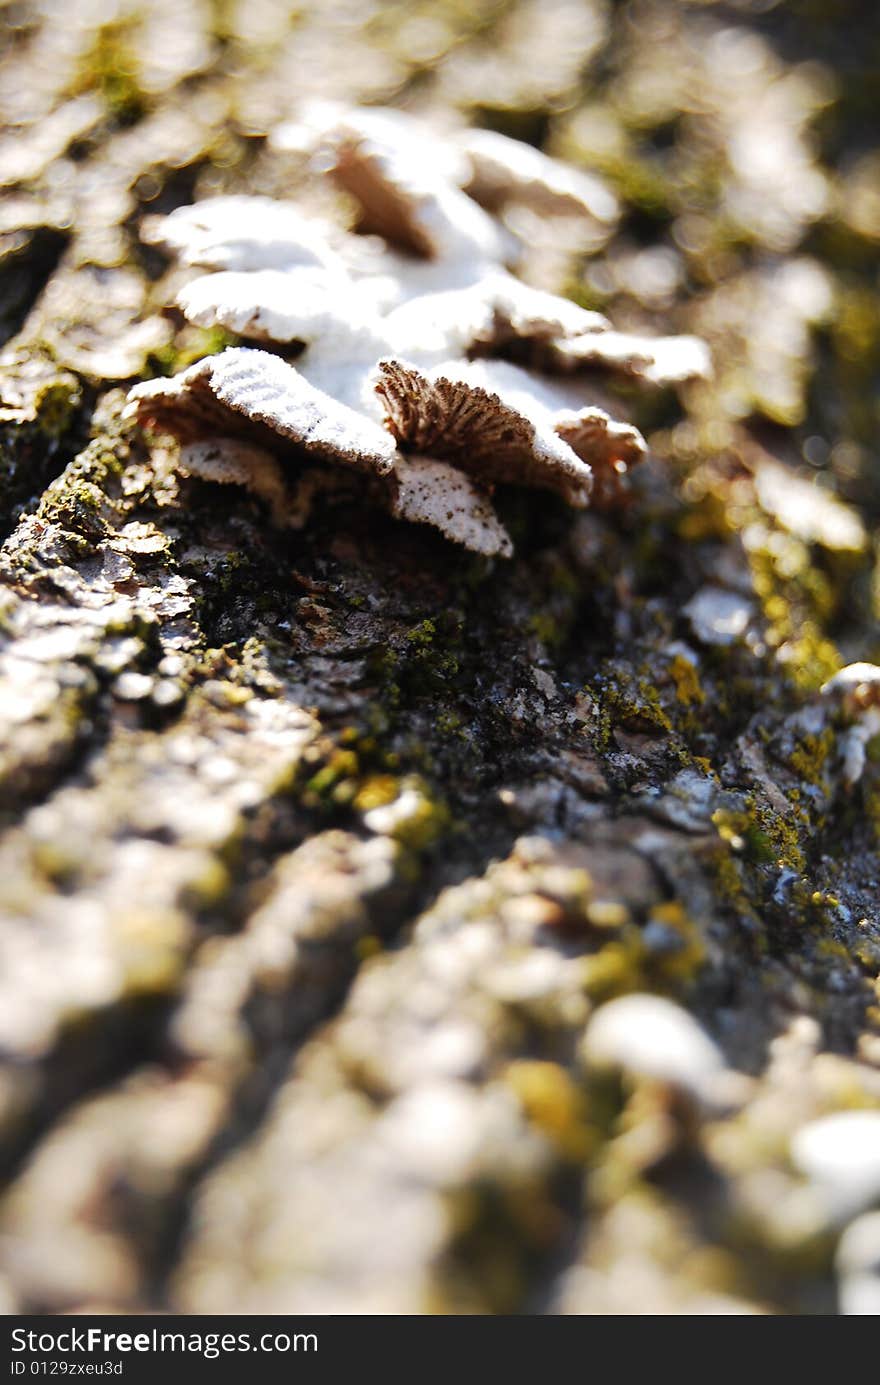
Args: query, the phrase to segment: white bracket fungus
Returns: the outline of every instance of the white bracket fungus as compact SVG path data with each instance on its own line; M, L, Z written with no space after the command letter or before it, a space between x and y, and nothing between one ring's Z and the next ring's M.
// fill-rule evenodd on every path
M138 385L130 392L130 410L141 423L180 440L182 470L208 479L245 486L266 501L277 524L302 523L305 467L340 466L365 476L365 495L402 519L431 525L474 552L509 556L513 546L491 503L498 482L552 490L576 507L613 501L646 448L639 432L597 407L596 372L611 370L656 387L706 374L706 349L695 338L640 339L612 331L601 316L522 282L509 272L512 238L489 212L510 200L558 213L613 221L617 206L601 184L513 141L473 131L442 144L428 129L400 112L313 107L299 128L274 142L307 149L359 205L358 235L308 217L291 204L245 195L215 198L145 222L144 237L203 273L182 287L177 302L187 318L205 327L222 326L253 342L302 348L295 367L268 351L239 346L199 362L175 378ZM516 343L520 366L502 359Z

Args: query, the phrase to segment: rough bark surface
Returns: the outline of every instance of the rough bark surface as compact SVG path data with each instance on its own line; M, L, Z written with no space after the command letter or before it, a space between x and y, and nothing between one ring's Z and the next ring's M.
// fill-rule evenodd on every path
M868 1213L880 1196L880 790L874 742L847 701L818 689L843 664L876 656L878 156L869 143L874 5L723 5L506 3L297 7L152 3L3 9L0 309L5 344L0 383L0 1049L0 1122L6 1190L0 1203L0 1300L8 1312L127 1309L223 1312L825 1313L876 1299ZM500 497L516 558L484 560L424 531L328 496L300 532L275 529L259 499L179 475L121 416L127 387L224 345L167 309L180 273L138 239L140 217L222 190L318 196L297 164L265 143L295 93L418 105L529 138L602 175L621 202L621 224L569 241L535 221L530 276L639 331L702 333L714 351L715 380L627 405L653 447L622 513L573 513L553 497Z

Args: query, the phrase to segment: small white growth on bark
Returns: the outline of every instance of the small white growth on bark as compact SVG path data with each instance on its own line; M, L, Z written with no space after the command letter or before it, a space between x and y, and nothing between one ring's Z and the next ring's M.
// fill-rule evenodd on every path
M638 431L597 406L596 373L610 370L652 386L676 384L708 372L706 348L694 338L641 339L612 331L603 317L518 280L507 267L517 257L511 235L492 213L512 202L560 215L613 223L617 203L600 182L506 138L472 130L445 141L402 112L317 106L274 136L275 147L305 150L358 203L358 234L306 216L294 205L261 197L223 196L145 222L144 237L204 273L181 288L177 302L189 320L206 327L221 326L254 343L302 349L293 367L274 353L240 346L199 362L175 378L139 385L130 392L131 410L141 422L182 442L181 467L204 478L243 485L266 500L277 524L303 522L302 490L295 481L305 464L338 465L368 475L367 495L399 518L430 525L476 553L510 555L513 546L491 502L498 483L553 490L573 506L612 502L646 448ZM515 347L522 366L497 359Z

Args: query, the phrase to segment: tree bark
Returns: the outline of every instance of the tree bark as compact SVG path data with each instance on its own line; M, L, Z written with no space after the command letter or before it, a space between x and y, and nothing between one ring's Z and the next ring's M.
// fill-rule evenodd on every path
M0 692L0 1035L0 1126L9 1188L0 1207L1 1287L11 1311L124 1308L219 1312L834 1312L833 1260L843 1225L880 1193L833 1200L796 1136L821 1117L880 1102L877 784L872 758L856 784L844 773L852 720L818 687L846 659L871 654L871 490L860 482L808 520L773 498L772 465L790 461L801 431L733 425L719 449L706 444L724 403L710 390L648 416L655 451L623 514L574 516L557 500L500 499L518 554L510 561L479 559L418 528L329 499L300 533L276 531L258 500L176 475L173 456L150 450L121 414L127 382L211 350L206 338L163 312L166 270L136 245L139 212L190 200L198 172L232 163L234 185L270 191L280 176L247 128L223 124L233 98L221 69L124 111L105 104L83 141L91 182L66 159L71 217L46 212L46 170L31 177L33 226L9 263L25 299L10 303L4 382ZM676 1004L663 1018L643 1008L600 1054L593 1023L616 998L651 993ZM635 61L617 19L606 50ZM698 323L698 299L685 296L676 326ZM239 80L256 101L257 62ZM120 195L98 208L93 187Z

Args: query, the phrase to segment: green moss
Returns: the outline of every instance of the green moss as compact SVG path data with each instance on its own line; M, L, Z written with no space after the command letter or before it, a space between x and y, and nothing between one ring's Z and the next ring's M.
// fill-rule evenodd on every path
M459 645L461 633L460 617L452 614L445 620L426 618L406 633L403 646L397 653L388 649L380 656L379 662L386 694L397 706L404 689L411 695L437 697L454 684L460 671L460 657L454 646Z
M671 720L662 706L659 690L645 673L635 674L631 668L617 663L611 663L605 667L597 684L588 686L586 690L594 700L599 702L609 721L608 732L616 725L635 731L669 733L673 729Z
M711 859L711 872L719 900L730 907L734 913L743 918L755 920L756 915L744 881L742 869L730 849L720 849Z
M401 666L401 658L394 649L388 647L371 653L368 662L369 672L379 685L381 702L375 704L376 714L386 725L402 702L403 694L400 678Z
M146 363L144 374L147 379L159 375L173 375L205 357L217 354L229 347L238 345L242 338L222 327L203 328L188 324L171 341L151 353Z
M655 905L650 913L648 922L661 924L663 928L678 936L681 945L664 949L659 955L650 957L648 972L654 982L672 985L676 989L693 981L702 969L706 959L705 945L698 926L680 901L674 900Z
M677 654L670 663L669 670L675 685L676 697L679 703L685 707L690 707L703 704L707 699L696 668L693 662L682 655Z
M307 795L319 802L329 800L334 803L353 802L357 794L360 765L356 752L349 749L336 749L331 754L327 762L308 781L306 787Z
M643 965L646 951L637 930L626 930L623 936L616 940L605 943L597 953L583 959L581 966L583 990L593 1002L600 1003L643 988L644 984Z
M443 736L457 736L466 739L461 716L453 710L443 710L438 714L435 723L438 733Z
M78 476L69 477L65 474L45 492L39 508L39 517L43 521L60 527L73 537L94 541L108 531L108 523L102 512L106 502L106 495L97 485Z
M789 757L789 764L802 780L821 787L827 792L828 786L824 773L827 763L835 745L835 734L832 728L827 728L819 735L805 735L800 738L797 746Z
M790 642L786 650L787 671L794 685L804 693L816 692L842 665L842 659L835 643L821 634L816 627L805 625L800 635Z
M742 853L746 859L759 864L774 864L799 871L803 870L805 863L797 829L790 819L759 804L753 796L748 796L744 810L720 808L711 817L720 837L736 851Z
M389 804L397 798L400 791L400 780L394 776L389 774L369 775L361 784L353 800L353 805L358 812L367 812L374 808Z
M432 846L449 831L452 821L448 807L440 800L432 796L425 783L413 776L403 788L410 790L411 798L410 807L405 815L401 814L390 830L390 835L414 852L420 853Z
M867 291L862 285L849 284L838 291L832 330L832 336L838 356L858 367L862 374L866 368L880 367L880 295Z
M528 629L545 645L549 648L560 645L562 638L562 633L558 620L548 612L537 612L528 619Z
M63 375L43 385L37 392L35 399L36 422L39 429L50 438L57 439L68 430L82 402L82 391L78 381L73 376Z
M529 1123L542 1133L562 1159L580 1164L590 1157L597 1145L597 1133L590 1122L586 1092L574 1081L569 1073L557 1063L522 1059L508 1064L503 1073L503 1080L516 1096Z
M122 124L133 124L147 112L149 102L140 82L140 67L137 55L137 19L133 16L102 24L96 31L93 43L80 60L80 71L73 87L74 93L93 90L98 92L109 115Z
M425 619L417 626L408 632L406 636L408 643L416 648L423 649L430 647L434 641L436 633L436 626L434 621L430 619Z
M719 488L706 487L699 496L691 501L676 522L676 532L680 538L689 543L711 540L728 540L734 529L725 499ZM692 485L694 489L698 489L698 483L694 478Z
M374 934L367 934L360 938L355 945L355 951L358 961L363 964L382 953L384 948L381 938Z
M594 155L591 161L598 172L602 173L619 194L622 200L632 208L656 221L666 221L673 215L675 197L672 185L660 166L645 155L616 152Z
M862 805L865 817L870 822L875 840L880 842L880 785L873 774L862 788Z
M589 684L583 690L589 697L592 705L591 710L590 734L593 745L598 753L603 754L607 752L610 747L614 728L614 723L610 712L599 695L595 695Z

